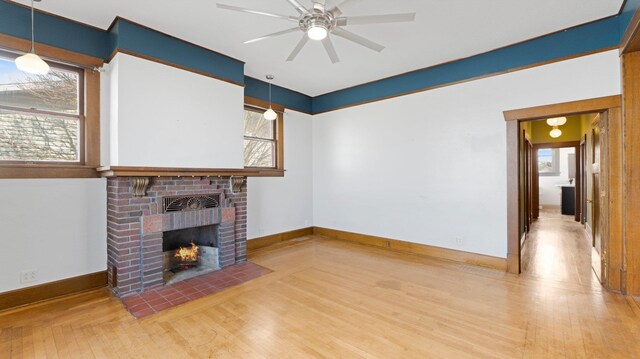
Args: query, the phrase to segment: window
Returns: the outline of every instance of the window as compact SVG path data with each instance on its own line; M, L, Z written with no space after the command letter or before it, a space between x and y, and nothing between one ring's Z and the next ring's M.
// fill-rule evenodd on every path
M76 68L50 63L51 71L46 75L34 75L25 73L17 69L14 63L15 55L0 51L0 163L39 163L84 164L84 71Z
M559 176L559 149L555 148L551 149L538 149L538 171L540 176Z
M271 106L278 114L277 120L272 121L264 119L263 114L266 108L270 107L268 103L251 97L245 97L244 124L244 164L245 168L258 171L261 176L284 176L283 145L283 116L284 108L275 104Z
M264 119L262 111L250 108L245 108L244 115L244 163L245 167L276 168L276 125L277 121L271 121Z

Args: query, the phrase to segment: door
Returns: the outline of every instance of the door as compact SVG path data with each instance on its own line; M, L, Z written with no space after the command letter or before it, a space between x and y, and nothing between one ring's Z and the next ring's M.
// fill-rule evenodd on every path
M599 114L592 123L591 134L592 138L591 145L591 174L592 189L590 195L591 200L586 201L590 203L591 219L590 223L592 239L592 267L600 282L604 282L602 260L602 242L601 207L601 197L600 199L601 187L600 174L602 165L601 160L601 119Z
M526 231L529 232L533 219L532 207L532 203L533 167L533 161L532 155L533 151L533 147L529 140L525 136L524 141L524 176L525 194L524 198L525 202L525 219Z
M532 166L531 190L531 211L532 219L536 219L539 218L539 180L538 157L538 147L533 147L531 151Z
M580 201L579 209L580 213L580 222L582 225L586 225L587 215L587 153L586 134L585 137L581 140L579 150L580 156L578 177L579 175L581 179L581 187L579 195Z

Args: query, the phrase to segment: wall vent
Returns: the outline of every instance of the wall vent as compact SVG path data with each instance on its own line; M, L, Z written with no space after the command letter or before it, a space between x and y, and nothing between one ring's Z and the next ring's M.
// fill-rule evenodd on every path
M198 210L209 208L215 208L220 206L220 194L213 194L211 195L203 195L181 196L171 196L163 198L163 213Z

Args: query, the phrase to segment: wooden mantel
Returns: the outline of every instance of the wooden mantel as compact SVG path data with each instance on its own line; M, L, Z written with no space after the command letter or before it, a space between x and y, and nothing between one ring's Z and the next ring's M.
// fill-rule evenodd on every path
M120 166L99 167L97 170L101 177L167 177L171 176L182 177L205 177L228 176L259 177L280 177L284 176L284 170L274 169L249 168L237 169L198 168L179 168L157 167L142 167Z

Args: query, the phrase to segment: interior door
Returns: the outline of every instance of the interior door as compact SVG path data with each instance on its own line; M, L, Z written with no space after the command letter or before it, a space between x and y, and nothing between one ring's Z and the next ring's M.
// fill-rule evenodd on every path
M538 157L538 153L537 149L531 149L532 168L532 184L530 188L531 190L531 211L532 219L536 219L539 218L539 180Z
M592 246L592 266L601 283L604 281L602 267L602 243L600 213L600 171L601 167L600 128L600 115L592 123L591 133L592 137L591 146L591 155L592 189L590 195L591 222Z
M587 220L587 161L587 157L586 134L585 137L581 140L579 149L580 153L579 170L578 174L581 178L581 189L579 194L580 200L579 210L580 212L580 221L582 225L585 225Z
M530 155L531 149L530 144L523 130L523 165L524 173L523 171L524 179L524 218L525 232L529 232L531 224L531 184L529 180L530 174L530 164L531 160Z
M527 138L525 141L526 153L526 160L527 164L525 168L526 173L525 182L526 180L527 193L526 191L527 205L526 209L527 211L527 229L530 230L533 220L533 199L532 201L533 193L532 189L533 183L533 168L534 164L533 159L533 146Z

